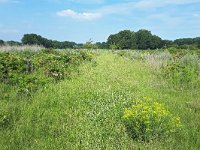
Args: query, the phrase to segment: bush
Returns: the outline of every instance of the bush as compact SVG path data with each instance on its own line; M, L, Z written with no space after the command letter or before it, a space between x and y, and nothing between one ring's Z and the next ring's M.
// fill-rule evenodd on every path
M137 140L148 141L153 139L160 138L167 136L174 132L175 132L182 126L179 117L175 117L161 104L149 98L144 98L140 100L136 100L133 104L131 108L126 108L124 111L123 119L128 132L131 136L133 139Z
M17 90L16 91L18 96L30 96L45 85L51 83L55 81L57 82L65 79L69 79L72 71L78 71L78 66L85 61L91 61L93 57L93 53L86 51L61 51L50 49L46 49L37 52L31 51L20 51L0 52L0 82L1 82L10 86L15 86Z
M184 87L199 86L199 75L197 67L188 65L186 65L186 62L173 62L168 64L162 68L163 76L163 77L169 81L174 85L178 86L179 87Z

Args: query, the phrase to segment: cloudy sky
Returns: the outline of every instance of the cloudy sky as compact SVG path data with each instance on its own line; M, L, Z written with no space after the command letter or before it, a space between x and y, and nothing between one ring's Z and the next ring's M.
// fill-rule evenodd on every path
M172 39L187 37L195 37L200 36L200 0L0 0L0 39L7 40L15 40L20 41L24 33L35 33L47 38L63 41L65 40L79 42L86 42L90 37L94 41L105 41L110 34L116 33L122 30L127 29L134 31L141 29L147 29L164 39Z

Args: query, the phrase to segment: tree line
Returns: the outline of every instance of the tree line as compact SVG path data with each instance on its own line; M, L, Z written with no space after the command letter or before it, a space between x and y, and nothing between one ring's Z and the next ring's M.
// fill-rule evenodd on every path
M156 49L173 47L187 49L189 48L190 49L200 48L200 37L194 38L184 38L173 40L175 41L169 40L164 40L158 36L157 35L153 35L150 31L143 29L140 30L136 32L128 30L124 30L119 32L115 34L110 35L107 40L107 42L108 46L112 49Z
M21 46L23 44L21 42L15 41L6 41L0 40L0 46L6 45L15 46Z
M156 49L173 47L185 49L191 49L200 48L200 37L192 38L184 38L173 40L175 41L169 40L164 40L158 36L157 35L153 35L150 31L143 29L140 30L136 32L128 30L124 30L119 32L115 34L111 34L108 38L106 42L98 42L94 43L91 39L85 43L78 43L67 41L60 42L60 41L48 39L36 34L25 34L22 39L21 42L11 41L6 41L0 40L0 46L3 45L9 45L13 46L13 45L17 46L24 45L38 45L42 46L46 48L63 49L72 48L79 49L77 48L96 49Z

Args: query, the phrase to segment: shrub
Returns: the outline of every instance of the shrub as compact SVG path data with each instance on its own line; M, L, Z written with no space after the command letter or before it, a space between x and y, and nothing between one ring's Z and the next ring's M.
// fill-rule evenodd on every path
M25 76L22 78L17 79L19 80L18 89L18 93L19 95L23 95L30 96L35 92L41 87L48 83L48 80L46 79L47 80L40 78L28 76Z
M194 86L198 86L199 84L199 80L197 67L194 66L192 67L188 65L188 66L182 63L178 62L177 62L168 63L168 64L162 68L162 73L164 78L171 82L172 84L177 86L180 87L190 87L191 85Z
M0 52L0 82L8 85L17 87L16 90L17 96L30 96L45 85L49 83L56 82L61 81L59 80L69 79L72 71L78 71L78 66L85 61L91 61L93 57L92 53L87 51L59 51L51 49L45 49L37 52L29 51L18 51Z
M93 56L92 54L86 51L82 51L84 50L80 51L81 58L84 60L86 60L91 61Z
M133 139L138 140L146 141L167 136L174 132L175 132L182 126L180 120L180 118L178 117L173 116L163 105L149 98L144 98L140 100L136 100L133 104L131 108L126 108L124 111L123 119L127 130Z

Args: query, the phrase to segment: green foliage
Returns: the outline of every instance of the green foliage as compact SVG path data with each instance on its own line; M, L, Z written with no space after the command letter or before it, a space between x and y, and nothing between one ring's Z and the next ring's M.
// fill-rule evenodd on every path
M6 45L4 44L6 43L2 40L0 40L0 46Z
M124 116L123 117L125 125L128 131L132 138L137 140L148 141L157 138L157 139L162 138L168 136L172 133L174 132L182 126L181 122L179 117L175 117L161 104L149 98L145 97L145 98L138 100L134 101L132 107L130 108L126 108L124 112Z
M185 149L199 150L200 143L199 138L200 119L199 108L200 86L174 89L174 84L167 83L168 79L162 77L159 73L163 71L161 66L165 66L170 62L174 62L171 55L168 51L134 51L106 51L100 50L91 52L86 50L81 51L61 51L49 49L44 51L12 53L14 55L24 59L32 60L33 68L30 73L26 73L26 69L20 75L16 74L16 85L0 83L0 149L93 149L176 149ZM158 134L146 141L137 141L132 139L128 134L122 118L124 108L131 109L132 100L143 97L146 95L150 95L159 99L158 107L161 105L164 110L180 116L183 126L179 132L170 131L169 136L160 134L160 140L156 140ZM193 68L197 68L199 59L199 53L197 49L193 52L188 50L188 54L177 58L176 61L182 65ZM48 75L46 71L50 69L51 62L56 63L66 72L70 71L70 81L67 75L61 82ZM39 89L32 97L26 96L30 92L23 92L34 90L36 84ZM92 61L87 61L89 56L92 56ZM22 92L18 92L19 88L23 88ZM19 79L23 82L18 83ZM135 106L139 103L134 102ZM156 70L154 66L158 66ZM94 67L93 62L96 62ZM60 66L61 64L67 67ZM165 104L165 108L162 104Z
M22 44L22 43L15 41L10 40L12 41L7 41L6 44L12 46L21 46Z
M22 40L22 44L29 45L41 45L45 47L46 48L54 48L61 49L72 48L77 45L76 44L75 42L71 42L67 41L62 42L50 40L39 35L35 34L25 34L22 39L21 42Z
M25 66L23 58L21 58L21 57L14 54L12 54L8 52L9 53L0 53L0 80L7 83L12 83L12 80L15 75L19 73L20 74L25 72Z
M2 130L7 130L12 128L15 122L19 120L20 111L18 107L16 106L10 105L3 103L1 103L0 112L0 132L4 131Z
M129 30L123 30L116 34L110 35L107 40L108 45L113 49L149 49L155 49L163 47L163 43L161 38L155 35L152 35L150 31L146 30L140 30L136 32L132 32ZM116 47L113 48L114 44Z
M110 44L110 48L113 50L116 50L117 49L117 45L114 43L112 44Z
M62 80L69 77L72 70L71 68L75 68L74 69L84 61L91 61L93 56L93 55L88 52L84 51L70 52L61 53L61 52L49 49L47 49L37 52L0 52L0 81L11 86L18 86L17 93L23 95L32 95L36 91L47 83Z
M98 49L108 49L109 48L106 42L96 42L95 45Z
M169 80L170 82L179 87L179 86L184 87L196 86L200 85L199 72L198 74L199 70L198 66L192 66L179 62L173 62L169 63L165 66L163 66L163 77Z
M146 30L140 30L136 33L137 41L138 49L144 49L142 50L146 49L150 49L151 47L151 43L152 43L151 39L152 35L150 31Z
M200 50L200 37L199 40L197 42L197 46Z
M162 40L163 48L168 48L172 46L173 45L173 41L169 40Z
M82 50L80 52L80 57L84 60L91 61L93 57L93 55L90 51L90 53L86 51Z
M125 31L120 31L118 34L119 42L118 40L119 48L122 49L135 49L137 48L136 43L135 33L130 31L131 30L123 30Z
M186 54L195 54L196 56L195 51L190 51L187 49L179 49L175 47L171 47L166 50L171 54L171 55L173 59L174 62L178 62L184 57L188 55Z
M39 89L51 81L47 79L44 79L35 77L27 76L22 77L24 78L18 79L19 80L19 84L16 86L18 86L17 93L19 96L31 96Z
M152 35L150 31L142 29L143 30L138 30L140 31L136 32L136 36L138 49L144 49L142 50L149 49L155 49L163 47L162 39L159 37L155 35Z
M86 49L94 49L94 46L96 45L94 45L92 40L90 39L82 46Z
M120 31L119 33L112 35L109 36L107 42L111 49L136 49L137 47L136 42L135 33L130 31L131 30L122 30L124 31Z
M5 128L9 127L9 126L11 123L11 119L10 114L6 113L8 112L2 112L1 110L0 115L0 129L5 129ZM2 130L0 130L0 131L1 131Z

